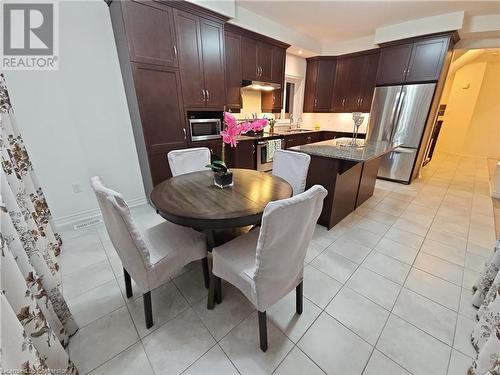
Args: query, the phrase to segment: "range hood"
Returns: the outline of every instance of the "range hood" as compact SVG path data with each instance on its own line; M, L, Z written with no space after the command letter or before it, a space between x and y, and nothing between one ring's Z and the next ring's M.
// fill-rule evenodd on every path
M267 82L248 80L242 80L242 88L245 89L249 89L261 91L272 91L276 89L281 89L281 85L280 84Z

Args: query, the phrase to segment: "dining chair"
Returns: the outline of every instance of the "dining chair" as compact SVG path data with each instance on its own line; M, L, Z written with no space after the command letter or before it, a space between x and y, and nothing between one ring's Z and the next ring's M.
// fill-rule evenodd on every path
M109 237L123 265L126 293L127 298L132 297L132 290L131 277L143 292L143 298L146 328L150 328L153 324L151 291L169 280L169 276L174 272L192 261L202 259L203 274L208 276L207 248L205 235L189 228L176 225L167 221L149 228L141 232L136 225L130 212L129 208L121 194L104 186L99 176L94 176L90 180L98 201Z
M274 153L273 160L273 167L272 174L282 178L288 182L292 187L293 191L293 196L304 192L305 188L308 171L311 158L308 154L298 152L283 150L278 150Z
M213 309L216 302L222 302L221 278L225 280L239 289L254 305L258 311L260 347L264 353L267 349L267 325L266 310L295 288L296 292L296 313L301 315L303 308L303 275L304 259L327 193L326 189L319 185L315 185L305 192L287 199L271 202L266 207L263 214L261 226L253 229L249 232L223 245L212 250L213 262L207 305L207 309Z
M211 154L209 149L205 147L200 147L198 148L193 148L170 151L167 155L168 160L172 175L172 176L176 176L193 172L207 170L206 165L211 163Z

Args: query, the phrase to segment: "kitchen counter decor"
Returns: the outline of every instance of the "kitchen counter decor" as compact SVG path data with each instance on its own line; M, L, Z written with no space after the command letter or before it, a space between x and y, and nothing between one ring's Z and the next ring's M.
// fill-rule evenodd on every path
M246 120L239 122L236 119L233 114L229 112L224 112L224 129L221 133L222 139L224 144L230 144L232 148L237 146L238 141L238 137L247 133L252 132L258 133L262 131L268 124L268 119L266 118L258 119L255 114L253 120Z

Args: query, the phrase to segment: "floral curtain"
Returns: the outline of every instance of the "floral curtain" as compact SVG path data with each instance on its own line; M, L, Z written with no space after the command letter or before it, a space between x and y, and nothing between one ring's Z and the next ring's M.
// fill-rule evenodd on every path
M468 375L495 375L500 374L500 271L500 240L498 240L494 250L490 257L486 263L478 281L473 287L474 293L473 300L473 304L478 310L476 317L478 321L471 335L471 341L478 354L476 359L469 370Z
M76 332L77 327L62 295L60 287L60 275L57 257L61 250L61 241L59 236L54 233L51 222L51 214L35 175L28 155L16 125L3 73L0 77L0 150L1 173L0 218L1 229L0 238L0 269L1 327L2 345L2 370L22 370L26 373L49 373L49 370L67 374L79 373L70 360L65 350L70 336Z

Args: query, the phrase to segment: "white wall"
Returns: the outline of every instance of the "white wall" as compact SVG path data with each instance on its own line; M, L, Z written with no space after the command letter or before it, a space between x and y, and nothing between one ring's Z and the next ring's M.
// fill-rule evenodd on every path
M493 158L500 158L500 62L488 62L480 61L467 64L457 70L454 77L447 77L453 79L448 96L442 99L442 103L448 104L443 120L443 126L437 144L438 150L466 156Z
M144 193L116 51L108 9L103 1L60 2L60 70L51 72L9 71L5 73L16 117L37 174L57 223L63 223L98 213L96 201L88 181L91 175L101 175L106 184L124 194L125 199L132 202L144 201ZM81 185L82 193L73 193L72 184Z
M378 28L375 31L374 43L378 44L401 39L447 31L461 29L464 21L464 12L462 11L422 18Z
M197 5L213 11L231 18L235 17L235 0L188 0L188 1Z

